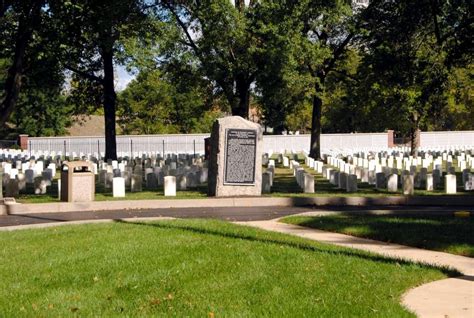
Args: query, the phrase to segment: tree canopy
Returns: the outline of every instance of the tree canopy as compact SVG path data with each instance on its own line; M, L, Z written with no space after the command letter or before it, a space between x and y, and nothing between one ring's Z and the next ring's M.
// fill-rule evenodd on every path
M316 1L266 0L262 1L224 0L189 1L157 0L67 0L9 0L0 2L0 121L3 128L7 122L19 132L35 135L63 135L72 115L99 111L104 115L107 159L116 159L115 132L116 118L122 132L135 134L208 132L214 119L227 114L249 118L250 107L263 125L273 127L275 134L288 130L311 133L310 156L320 157L320 136L322 132L345 132L394 130L415 140L417 129L436 130L474 129L473 84L473 27L472 4L466 0L431 0L409 1L372 0L365 7L348 0ZM116 93L116 70L119 65L137 76L123 92Z

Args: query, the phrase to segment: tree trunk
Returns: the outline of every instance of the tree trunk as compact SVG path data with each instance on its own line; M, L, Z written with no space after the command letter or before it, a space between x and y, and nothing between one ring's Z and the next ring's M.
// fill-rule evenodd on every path
M242 78L236 78L236 93L234 99L231 103L232 107L232 115L236 116L240 116L244 118L244 119L248 119L249 115L250 93L250 82Z
M418 125L416 125L410 132L410 155L415 156L413 157L418 156L418 152L419 136L419 132Z
M26 50L29 42L32 36L32 34L38 22L43 1L42 0L33 2L30 12L23 13L27 15L19 19L19 22L13 60L11 67L9 68L7 77L5 83L5 95L0 105L0 125L4 126L15 107L19 94L21 86Z
M318 79L316 79L315 88L315 92L313 98L312 122L311 133L311 137L310 152L309 156L317 160L321 159L321 146L320 142L321 134L321 126L322 104L322 100L319 94L322 93L322 90L324 78L320 77L318 83Z
M104 108L105 130L105 141L106 145L105 160L111 159L116 161L117 157L116 136L116 96L114 86L113 48L102 48L101 53L103 62L104 72L103 86L104 92Z

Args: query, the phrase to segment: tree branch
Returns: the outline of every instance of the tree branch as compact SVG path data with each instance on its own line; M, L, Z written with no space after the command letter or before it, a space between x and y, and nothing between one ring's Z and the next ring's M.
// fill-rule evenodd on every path
M438 44L440 47L442 44L442 39L438 22L437 12L437 8L434 0L430 0L430 4L432 17L433 19L435 36Z
M101 84L103 84L103 78L80 70L73 67L69 65L64 65L65 68L87 79L98 82Z
M326 74L332 70L335 64L344 52L347 46L355 36L355 31L349 33L342 43L334 50L333 55L330 59L326 61L325 66L322 71L325 76ZM374 7L382 0L372 0L369 4L360 14L360 16L355 25L354 28L357 29L361 26L362 21L362 17L370 11Z
M185 34L186 38L188 39L188 43L198 56L202 55L199 48L196 44L192 38L185 23L181 20L179 16L170 4L166 1L163 2L164 5L172 14L173 15Z
M352 80L356 82L359 82L359 79L356 77L349 74L345 71L340 71L336 69L335 69L332 71L346 77L347 78Z

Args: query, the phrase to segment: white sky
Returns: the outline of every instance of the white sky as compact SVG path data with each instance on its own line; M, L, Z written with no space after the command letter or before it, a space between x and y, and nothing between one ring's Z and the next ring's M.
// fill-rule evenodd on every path
M115 65L115 77L116 75L115 82L115 88L117 92L124 90L129 83L135 78L135 75L131 74L128 73L123 66L119 65Z

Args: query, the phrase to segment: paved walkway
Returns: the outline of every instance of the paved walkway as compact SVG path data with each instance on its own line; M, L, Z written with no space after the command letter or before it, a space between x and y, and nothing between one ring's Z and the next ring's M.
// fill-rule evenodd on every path
M470 318L474 317L474 259L440 252L431 251L395 244L387 243L313 229L281 223L276 220L241 222L237 224L241 224L256 227L261 229L289 234L330 244L369 251L391 257L432 264L452 267L466 276L441 280L420 286L409 291L403 296L402 303L410 310L414 312L420 317L466 317Z
M196 218L216 218L231 221L246 221L269 220L289 215L312 211L318 214L348 213L353 214L379 214L402 215L452 215L455 211L466 210L474 212L474 207L451 207L441 206L437 207L379 206L357 206L293 207L279 206L207 207L198 205L194 207L141 209L123 209L100 211L79 211L57 212L31 213L25 213L5 215L0 215L0 228L5 227L33 224L66 222L84 220L115 219L121 219L139 217L163 217Z

